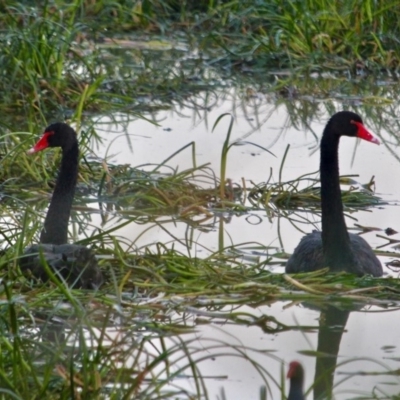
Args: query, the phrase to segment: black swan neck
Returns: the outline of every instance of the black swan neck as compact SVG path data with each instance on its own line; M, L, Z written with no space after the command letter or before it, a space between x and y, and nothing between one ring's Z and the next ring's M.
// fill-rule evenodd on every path
M340 136L330 133L328 124L321 141L321 161L320 165L321 183L322 234L323 249L326 266L329 266L331 270L352 270L355 266L355 260L350 245L350 241L343 213L343 208L339 178L338 151Z
M68 226L72 204L74 196L78 173L78 165L79 153L78 144L75 139L71 146L67 149L62 148L62 160L53 194L45 220L43 229L40 238L40 243L50 244L54 244L58 245L67 243L68 233Z

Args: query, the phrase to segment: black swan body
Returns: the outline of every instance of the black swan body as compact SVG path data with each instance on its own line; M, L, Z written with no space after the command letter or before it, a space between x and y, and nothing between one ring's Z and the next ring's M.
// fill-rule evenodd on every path
M54 274L65 281L71 286L78 288L93 289L100 287L103 282L103 277L94 254L90 249L80 245L67 243L69 219L78 175L79 151L76 133L69 125L62 123L54 123L46 128L42 137L28 153L32 154L50 147L62 147L62 160L53 194L40 237L40 244L30 246L25 250L24 255L20 260L20 268L25 273L29 271L34 277L43 281L48 280L48 274L43 264L44 259Z
M290 379L290 385L289 392L287 400L304 400L305 398L303 392L304 370L301 364L296 361L292 361L289 365L289 369L287 374L287 378Z
M358 235L348 233L344 217L339 178L338 153L339 140L341 136L357 137L374 143L379 144L379 140L372 135L364 126L361 117L352 112L342 111L333 115L325 127L321 141L320 152L321 205L322 213L322 232L313 231L302 238L286 265L286 273L293 273L314 271L328 266L331 271L345 271L359 275L370 274L376 277L383 275L382 265L366 241Z

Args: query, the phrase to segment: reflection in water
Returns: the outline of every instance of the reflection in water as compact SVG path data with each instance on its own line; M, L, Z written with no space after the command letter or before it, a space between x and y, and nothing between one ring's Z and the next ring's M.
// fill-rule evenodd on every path
M286 182L318 169L319 161L317 149L319 137L328 115L342 108L343 104L333 101L309 104L309 99L279 99L259 93L254 96L240 96L241 91L230 90L200 94L187 100L177 109L155 113L151 116L160 126L152 126L144 120L128 121L119 125L118 118L124 119L124 115L115 116L114 125L107 125L111 118L105 117L97 123L105 129L103 136L104 144L98 154L112 142L112 147L106 153L119 153L112 159L117 162L146 167L150 162L158 164L192 140L197 144L195 153L197 165L208 163L213 171L220 171L221 152L227 130L226 121L222 119L216 129L211 133L212 125L222 113L229 112L236 117L230 143L242 144L230 148L227 163L227 176L242 187L244 181L248 188L261 182ZM258 229L247 225L245 220L237 218L225 228L225 236L235 244L257 240L264 234L264 244L280 244L290 254L301 236L299 230L307 233L314 228L310 223L319 229L319 217L304 211L295 214L272 207L265 210L270 221L265 220ZM400 192L387 180L387 172L393 169L391 154L382 146L376 151L363 146L362 152L356 152L357 144L343 141L341 151L341 174L360 174L359 183L367 182L375 175L375 184L385 201L391 196L400 198ZM369 212L344 210L353 214L346 220L350 230L354 225L352 218L357 218L362 226L376 226L383 230L392 224L394 208L388 206ZM374 110L367 107L356 110L371 129L382 138L390 138L393 133L393 127L377 116ZM169 163L179 166L180 171L193 167L193 153L189 151L176 155ZM211 234L197 236L203 248L218 249L218 241ZM373 233L362 236L374 247L384 242ZM289 143L291 148L282 166L282 158ZM275 158L260 149L269 148L276 154ZM114 141L114 132L125 135ZM377 163L365 163L370 159L374 159ZM245 141L260 146L245 145ZM383 132L384 128L391 129L390 133ZM384 146L391 146L391 142L387 140ZM315 78L314 83L320 85L319 80ZM282 216L281 224L276 220ZM304 179L304 185L311 181ZM287 186L295 186L294 181ZM310 156L310 147L314 150ZM135 235L135 228L130 236ZM147 241L140 241L145 246ZM267 195L264 204L268 203Z
M151 299L155 307L151 310L130 300L142 289L128 287L130 297L124 304L131 314L108 319L97 319L104 345L90 348L89 354L105 363L116 361L127 368L119 375L132 385L132 394L151 373L169 389L169 379L185 378L191 373L191 388L204 386L210 394L218 393L221 383L214 385L202 378L200 384L192 374L225 378L227 398L259 398L259 385L268 385L270 398L279 399L281 360L290 361L305 347L319 350L315 368L314 399L332 398L334 374L338 355L356 359L368 354L380 361L383 357L381 343L360 341L360 326L368 326L368 335L375 337L382 334L385 344L396 346L398 337L389 334L400 330L399 317L386 326L391 316L381 315L380 323L376 323L377 314L358 313L355 319L365 318L364 325L351 325L348 335L342 336L346 323L350 322L349 311L329 305L321 311L318 334L315 325L316 312L295 307L287 310L278 302L256 308L250 295L246 299L235 297L229 284L222 285L224 299L214 296L211 300L215 305L229 297L232 302L248 302L240 308L226 311L233 316L221 323L228 333L215 328L215 316L206 324L177 320L187 308L176 304L192 302L193 307L204 307L208 291L219 277L233 272L221 269L220 275L213 264L202 295L196 298L179 294L173 299L174 285L184 287L183 277L187 274L205 279L193 269L177 267L168 274L169 294L160 293L160 299ZM245 138L258 146L233 146L228 154L227 175L233 182L248 186L270 180L281 183L318 169L318 153L310 154L310 147L316 148L320 127L327 115L344 106L332 99L322 104L300 98L286 100L260 94L245 98L230 90L220 95L206 96L199 95L179 111L162 111L149 115L161 126L154 126L143 120L133 120L128 116L126 123L119 124L124 115L114 116L115 126L109 127L110 118L101 118L104 142L97 154L121 164L141 165L145 170L149 163L159 164L190 141L196 141L195 152L181 153L171 161L172 168L192 168L194 153L198 165L209 163L212 171L219 171L222 145L226 137L226 126L221 125L211 134L211 126L223 112L231 112L236 118L232 140L242 145ZM82 221L81 230L76 229L75 235L82 238L97 232L107 231L106 244L129 250L129 261L121 251L125 264L116 259L112 273L140 273L140 255L134 259L135 252L143 251L150 255L152 246L184 249L192 259L231 247L232 253L242 243L257 244L245 255L253 255L252 263L258 264L257 256L272 246L285 248L290 253L301 235L277 208L254 212L258 220L254 224L241 212L217 215L201 223L186 220L177 214L172 216L132 215L129 204L118 208L106 204L98 214L78 213L76 219ZM368 181L373 174L380 192L400 197L399 189L386 178L397 169L395 138L387 119L397 108L376 109L361 106L358 111L377 134L387 140L380 153L366 151L361 159L352 146L344 146L341 173L360 173L362 182ZM87 333L78 320L76 327L48 324L40 339L53 351L52 356L57 357L71 345L79 353ZM391 206L368 213L354 212L361 225L373 225L383 229L400 219L400 211ZM367 393L382 382L377 378L367 381L357 374L344 385L343 393L335 393L335 399L348 400L351 390L365 383ZM275 319L288 326L293 325L293 312L308 330L298 328L288 332L274 330L267 335L268 322ZM152 276L146 271L148 280L138 282L152 294L158 293L155 284L166 277L154 268ZM267 288L255 276L252 281L244 282L243 286L258 288L257 305ZM235 349L237 363L222 360L228 349ZM292 146L281 171L282 156L288 144ZM237 266L246 269L244 251L238 258ZM156 268L164 269L169 260L160 257ZM356 345L344 347L342 342L356 337ZM307 360L306 373L312 371L314 359ZM262 151L262 147L272 149L276 159ZM370 233L367 240L376 246L376 236ZM115 141L112 130L125 134ZM390 370L396 369L395 361L390 359ZM52 344L58 341L62 350L56 350ZM108 158L110 144L115 157ZM245 311L245 318L238 318L238 313ZM81 353L73 359L79 365ZM266 263L261 267L268 269L272 264ZM248 359L256 359L257 364L251 364ZM115 376L110 376L110 383L115 382ZM261 379L254 384L254 375ZM306 229L311 230L308 217ZM190 393L186 386L181 392ZM251 314L262 314L253 319ZM267 351L275 357L266 357ZM233 273L241 273L239 267ZM311 343L305 343L305 335ZM146 369L149 363L153 369Z
M264 351L260 360L255 358L258 349L248 344L243 344L232 335L225 335L223 331L209 324L214 335L201 334L201 327L196 328L196 315L186 313L171 313L171 304L156 303L153 298L148 300L158 307L157 318L152 317L152 322L146 318L133 318L127 314L125 323L121 325L117 323L118 318L122 323L122 314L104 310L107 325L114 320L118 326L106 326L102 329L88 326L86 317L95 317L99 320L100 315L76 316L71 308L69 321L60 318L43 320L47 317L38 313L35 317L38 331L33 332L31 327L23 334L38 343L26 356L28 362L39 359L38 368L46 371L46 360L56 360L56 375L67 381L73 372L76 387L89 394L95 387L97 376L81 380L83 369L89 370L98 363L102 366L111 367L111 373L101 377L101 385L113 388L123 387L137 398L195 399L207 398L207 392L217 394L222 382L230 382L232 370L222 367L233 363L234 369L245 369L246 373L243 377L247 383L249 376L245 376L250 371L251 379L257 383L253 393L258 393L258 386L265 385L269 394L276 393L279 387L278 378L271 375L269 369L271 362L278 365L282 361L270 351ZM223 318L224 313L214 313L216 321ZM145 313L144 301L141 306L143 317ZM250 395L250 388L243 387ZM69 360L73 363L68 367ZM207 313L208 318L213 313Z
M341 309L335 305L327 305L321 312L319 322L318 343L316 359L316 363L314 381L314 400L332 399L332 395L333 383L341 339L350 313L350 311Z
M354 312L352 317L367 317L368 327L365 344L359 334L364 328L356 318L351 328L346 327L352 307L339 300L326 306L310 303L289 308L287 302L273 302L255 307L223 305L236 298L228 296L212 299L181 298L177 296L168 299L163 296L133 301L125 294L119 312L113 307L101 309L95 304L89 305L86 312L61 304L48 313L38 312L30 316L35 323L36 332L29 326L20 328L20 337L29 343L25 357L27 362L35 364L38 372L47 373L47 365L57 364L56 375L67 381L71 372L75 373L77 387L91 391L96 379L95 375L86 382L79 381L82 368L97 368L98 362L106 372L111 365L111 372L101 378L103 386L115 387L116 381L147 398L157 398L157 390L163 393L176 393L174 399L201 398L206 391L211 399L216 398L223 386L227 399L259 399L260 387L265 386L269 398L278 399L281 394L283 361L298 359L305 365L307 389L313 381L314 400L332 399L350 400L355 387L361 395L368 396L374 388L395 394L399 378L392 374L398 363L395 358L385 361L391 368L380 366L377 372L389 374L384 380L376 373L368 377L357 372L357 360L368 354L376 358L387 355L379 352L383 344L396 346L400 318L392 317L391 330L383 343L371 342L370 335L383 313ZM345 363L353 372L351 376L334 387L334 378ZM299 355L305 346L316 349L316 358ZM357 341L349 350L343 338ZM302 325L293 325L293 313L302 321ZM338 356L344 361L337 367ZM319 327L314 322L319 315ZM314 378L312 373L315 364Z

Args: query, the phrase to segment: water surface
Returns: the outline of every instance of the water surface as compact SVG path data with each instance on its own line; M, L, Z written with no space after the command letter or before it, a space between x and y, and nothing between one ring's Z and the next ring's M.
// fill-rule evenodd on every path
M399 378L387 373L399 368L399 360L396 356L400 318L397 308L357 304L353 308L340 304L320 306L277 302L255 308L244 305L234 311L247 312L259 316L271 316L293 328L280 332L267 333L259 326L247 326L224 321L223 314L232 310L223 309L221 318L205 318L211 323L198 325L196 312L189 320L195 328L195 333L185 335L184 340L192 340L210 356L210 339L246 349L277 381L269 380L271 398L280 398L282 361L300 360L306 368L306 389L312 385L316 368L315 352L330 352L331 356L318 362L318 371L337 365L333 383L328 377L324 384L316 387L315 397L333 386L334 399L367 398L375 391L377 397L399 393ZM176 151L192 141L196 143L196 164L208 163L218 176L222 148L230 119L223 119L212 133L213 124L222 113L230 113L235 119L231 141L251 142L272 151L276 157L250 144L231 147L228 158L227 177L241 186L244 179L247 186L266 181L272 172L272 181L278 181L280 167L285 149L291 145L284 166L281 180L287 181L317 170L319 163L318 141L329 116L322 108L317 118L294 126L285 104L278 105L262 93L251 99L245 99L243 93L232 91L230 95L215 99L211 107L190 107L158 112L147 116L155 121L157 125L141 119L119 124L105 117L95 121L104 139L104 145L95 151L98 157L113 155L109 160L134 166L160 163ZM400 167L396 154L397 146L394 133L377 127L376 121L368 117L368 112L360 107L359 112L364 118L366 126L383 140L383 145L378 146L348 138L342 138L340 148L340 171L342 175L359 175L353 179L364 185L374 176L376 193L389 204L352 213L347 223L350 230L355 223L380 229L363 235L374 249L388 242L376 236L389 227L399 231L400 211L396 201L400 198L400 189L395 182L396 172ZM313 224L297 224L298 229L278 212L268 215L263 210L244 215L230 215L224 225L225 244L238 245L242 243L254 242L284 250L290 254L304 233L319 227L319 216L302 212ZM218 215L207 223L207 230L193 228L194 243L189 249L184 247L187 224L176 215L173 221L163 224L163 229L153 223L151 230L147 225L128 224L120 232L121 236L134 240L137 246L149 246L161 242L187 252L192 256L202 257L219 248L219 230ZM252 364L236 356L219 356L198 365L206 378L210 398L216 398L223 386L228 398L258 399L260 387L265 383ZM193 167L193 159L190 151L184 151L168 163L179 170ZM113 225L121 217L117 214L110 217L103 229ZM277 273L284 272L284 264L272 267ZM399 272L385 268L385 273L397 277ZM93 216L94 222L100 225L100 218ZM383 263L393 257L381 257ZM393 245L384 249L396 251ZM183 241L178 244L174 238L179 238ZM343 108L336 103L337 111Z
M261 386L268 385L268 398L281 399L282 366L294 359L300 360L306 368L306 389L312 386L316 369L317 375L326 377L322 385L315 386L315 397L333 390L334 398L346 400L378 393L378 398L399 393L399 377L387 373L399 369L399 360L396 355L400 329L398 304L386 302L373 304L340 302L336 299L334 303L313 304L281 302L270 302L264 305L210 306L187 308L183 314L172 311L169 317L191 327L192 331L177 337L194 348L195 359L206 358L197 364L206 382L209 398L217 398L223 388L227 398L258 399ZM129 164L149 171L190 142L195 142L196 165L207 164L219 176L222 147L226 137L230 120L225 116L213 131L214 122L225 112L235 117L231 141L238 143L228 151L227 177L240 186L252 187L271 178L271 182L288 181L315 171L314 178L318 179L319 153L318 142L329 115L324 106L313 105L313 117L294 118L286 102L280 103L266 94L231 89L225 92L200 93L185 105L144 115L148 120L136 118L122 114L95 118L92 122L103 140L103 144L92 143L93 155L117 164ZM220 229L223 229L224 245L239 246L244 243L264 246L264 250L255 253L250 249L244 253L256 259L266 259L269 247L291 253L304 233L319 227L319 216L303 210L294 210L289 216L307 218L308 223L294 223L277 209L252 211L248 213L218 213L203 223L190 225L178 214L157 217L146 225L133 220L117 232L127 246L134 242L133 249L146 249L161 243L195 257L205 257L221 247ZM360 106L358 111L364 118L366 126L384 141L380 146L343 137L340 147L340 171L342 175L359 175L353 179L364 185L374 176L376 192L388 204L351 213L347 220L348 228L353 229L354 223L379 228L363 236L375 249L388 242L376 236L389 227L399 231L400 210L396 203L400 197L400 188L395 182L400 167L397 152L397 133L386 129L391 124L379 123L367 108ZM107 230L129 217L110 208L106 218L97 211L90 215L92 229ZM166 164L181 171L193 167L193 154L188 148ZM196 383L184 374L170 384L192 391ZM251 315L236 323L226 316L234 312ZM110 336L122 341L124 329L117 326ZM264 265L277 273L284 273L284 262L274 266ZM165 337L167 345L176 346L177 336ZM284 152L290 144L280 179L279 174ZM384 267L386 273L398 278L398 271ZM265 368L261 373L244 355ZM334 377L324 370L337 365ZM339 110L344 106L335 100L332 104ZM316 361L316 353L330 355ZM383 248L396 253L395 245ZM382 262L390 261L393 257L381 257ZM158 347L156 337L151 346ZM268 321L274 317L280 324ZM181 360L171 367L179 368ZM189 231L193 241L187 241ZM262 149L272 151L275 157ZM129 366L129 358L123 361ZM221 228L220 218L225 221Z

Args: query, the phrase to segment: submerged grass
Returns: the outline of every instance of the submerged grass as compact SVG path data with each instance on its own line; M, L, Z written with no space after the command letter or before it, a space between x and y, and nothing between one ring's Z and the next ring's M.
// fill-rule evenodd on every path
M238 357L244 362L251 362L267 388L278 384L269 374L265 366L256 363L249 355L250 349L211 339L205 355L203 343L199 348L196 341L184 336L194 333L197 324L222 321L248 326L256 326L269 335L293 329L309 330L316 327L287 325L274 317L240 310L241 305L257 306L277 301L310 302L339 301L356 304L359 308L366 303L384 307L400 300L400 286L396 279L356 278L347 274L327 275L325 271L289 277L269 271L271 266L277 266L284 255L275 249L252 243L225 247L202 258L178 252L173 246L183 245L189 253L196 254L196 242L190 237L183 241L171 236L171 244L160 243L138 247L135 239L121 238L114 232L131 221L151 220L151 210L158 216L189 205L203 208L205 213L211 213L209 204L213 202L226 212L235 207L233 200L221 199L218 182L206 166L199 166L180 172L173 169L162 175L160 167L168 169L168 161L149 168L149 172L124 166L115 166L83 156L81 179L86 183L77 197L77 206L82 210L87 198L105 204L105 215L114 211L123 218L109 229L89 229L91 221L84 213L75 219L74 229L87 237L80 242L95 248L107 282L99 292L71 290L56 282L41 286L28 280L20 275L17 263L25 245L32 242L41 228L34 208L25 206L42 199L45 204L55 171L46 165L57 165L57 155L45 154L38 164L27 158L24 150L32 145L25 134L3 136L4 155L2 161L4 176L19 176L18 180L4 180L3 190L8 200L3 202L2 229L4 253L0 257L2 286L0 362L4 371L0 377L5 396L24 399L33 393L41 398L101 398L105 395L128 398L207 398L207 385L202 374L201 363L216 357ZM182 374L190 376L194 383L190 390L178 382ZM275 190L298 190L294 182L280 184ZM81 141L86 144L88 131L82 130ZM154 226L162 228L164 224L153 217ZM28 181L33 182L29 188L31 193L24 193ZM22 211L14 211L14 206L22 203ZM213 185L212 189L202 189L204 184ZM252 255L253 249L263 256ZM192 208L196 216L200 208ZM266 365L271 354L266 353Z
M3 281L0 294L3 299L1 306L0 343L1 380L4 395L24 399L31 393L37 393L40 398L70 398L72 392L78 398L100 398L104 395L143 398L208 398L202 363L220 357L238 357L244 362L251 362L268 387L279 384L269 376L267 366L273 353L266 352L264 366L252 360L252 348L229 344L217 339L203 339L199 345L197 335L191 336L199 324L220 322L259 327L265 334L274 334L294 329L308 331L318 328L314 326L288 325L267 314L242 310L238 307L243 304L256 307L273 303L277 300L300 302L323 308L326 303L339 303L350 309L360 309L364 304L386 307L400 301L400 284L398 279L357 278L347 274L328 274L324 271L289 276L271 273L263 263L244 266L241 259L216 254L204 259L191 258L160 245L153 250L149 248L137 255L122 250L102 262L103 268L113 271L112 278L100 292L69 291L70 301L66 302L65 289L58 285L30 286L22 279ZM178 379L183 376L193 379L194 384L190 390ZM9 261L3 257L2 265L9 265Z
M308 174L291 181L286 182L270 183L268 182L256 185L248 191L248 198L253 207L267 207L271 204L281 209L293 209L304 208L310 210L320 210L320 201L321 203L320 193L319 180L311 177L316 174ZM350 186L347 190L342 190L342 201L346 208L350 211L355 209L366 208L379 205L387 204L383 199L373 193L369 188L373 182L373 178L368 184L352 186L357 183L352 178L357 177L353 175L351 176L341 176L341 183ZM301 183L308 183L313 182L305 187Z
M300 302L318 305L335 302L359 308L369 303L383 308L399 304L400 286L397 279L358 278L345 274L330 275L326 271L288 276L270 271L283 272L281 264L287 255L258 243L228 246L223 244L224 215L261 210L286 212L299 206L313 211L319 208L319 193L315 179L305 176L285 183L280 172L277 184L271 180L248 187L231 184L225 172L229 156L231 124L222 150L220 182L208 165L197 165L193 142L189 146L193 159L193 168L181 171L168 165L181 148L159 165L129 167L90 157L90 142L98 139L95 129L87 128L86 113L120 110L133 113L169 107L174 102L193 101L194 110L207 109L216 98L208 94L199 106L192 94L227 85L227 66L255 73L266 66L302 70L297 84L274 72L268 78L277 102L289 108L293 126L304 126L322 110L305 96L322 99L328 112L336 111L337 91L353 93L355 103L366 96L370 82L333 77L330 81L311 78L309 72L342 68L349 77L383 68L398 70L398 3L369 2L329 3L323 0L307 2L202 1L196 2L155 1L131 2L100 1L48 2L39 7L30 2L8 2L1 5L0 88L3 94L0 104L3 132L0 141L1 222L0 239L0 398L76 399L125 398L145 399L210 398L201 364L217 357L236 357L251 364L267 387L260 395L270 399L272 387L283 385L268 373L268 361L280 361L266 350L264 363L257 363L250 354L253 349L210 338L206 350L193 334L200 323L218 322L260 327L263 332L273 334L296 328L306 331L317 327L288 325L269 315L239 309L244 304L255 307L281 300L290 306ZM32 243L40 230L39 211L47 204L60 155L48 153L39 155L41 163L27 157L24 151L32 145L32 136L15 130L34 131L51 119L64 120L67 115L80 127L82 156L80 180L74 212L73 236L95 249L108 281L99 292L72 291L56 281L41 286L21 276L17 262L26 244ZM136 238L122 238L115 232L132 222L166 230L165 222L182 222L189 226L184 240L168 232L171 242L139 246L140 233ZM167 33L176 28L197 33L187 35L202 57L194 57L186 41L183 50L172 49L165 58L153 54L172 45L170 40L153 42L132 40L132 31ZM371 121L379 128L387 125L385 113L397 115L396 104L382 112L376 103L391 103L396 91L382 84L369 98ZM367 190L350 187L342 196L348 210L382 204L382 200ZM203 249L205 257L197 257L200 245L194 240L193 227L203 230L219 230L219 252ZM101 227L91 221L94 204L101 217ZM246 97L252 98L252 90L245 86ZM190 388L182 382L191 377Z

